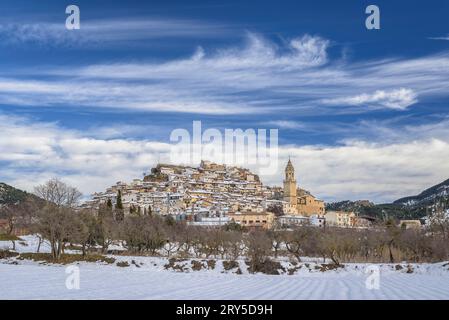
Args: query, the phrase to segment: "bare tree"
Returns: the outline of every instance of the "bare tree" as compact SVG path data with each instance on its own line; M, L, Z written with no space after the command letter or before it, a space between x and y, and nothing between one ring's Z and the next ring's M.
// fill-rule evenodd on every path
M99 215L97 219L95 227L96 227L95 238L96 236L96 242L102 246L102 253L106 253L108 249L109 245L111 245L115 239L119 239L119 233L120 231L119 224L112 215L108 215L104 216Z
M10 236L12 236L13 231L15 227L17 217L16 216L16 205L10 204L9 205L5 205L1 207L0 208L0 217L6 220L7 221L6 234ZM15 240L13 239L11 240L12 244L12 249L15 250Z
M54 204L58 207L65 207L72 208L76 206L82 195L76 188L68 185L56 178L54 178L41 185L36 186L34 191L36 195L50 203Z
M394 263L393 249L394 247L397 243L401 234L401 228L398 228L394 222L395 221L389 220L386 223L385 243L388 249L390 263Z
M310 236L312 227L304 226L300 226L291 231L287 231L285 234L285 244L288 251L296 257L298 261L301 261L301 256L304 252L304 247L306 242Z
M58 261L63 251L65 242L68 241L75 231L74 227L76 222L73 210L82 195L76 188L69 186L57 179L52 179L44 184L40 185L35 188L35 194L47 201L46 204L38 213L38 220L36 225L36 229L42 236L50 241L52 257Z
M95 217L93 213L89 210L86 209L81 211L74 216L73 223L73 233L68 236L70 241L81 245L82 249L82 254L84 257L89 246L96 244L96 226L97 222Z
M51 247L51 252L54 259L59 260L63 250L64 245L71 237L74 231L74 214L70 208L61 207L57 207L54 205L49 204L39 211L39 220L37 224L37 230L44 238L49 240Z
M121 233L123 238L126 242L126 244L130 250L138 252L145 251L149 251L154 255L159 248L160 250L168 240L164 226L164 221L158 216L151 217L147 216L127 216L121 225Z
M271 251L271 242L265 231L257 230L249 233L246 239L248 249L247 253L249 260L249 270L252 272L256 272L262 269L263 265L265 262L266 258L270 255Z
M284 239L284 235L285 233L283 231L269 230L268 233L267 233L272 245L272 250L273 248L275 258L277 258L278 254L278 252L280 249Z
M30 228L37 210L37 203L31 198L27 198L17 203L4 205L5 206L0 207L0 217L6 219L7 223L7 228L6 233L11 236L19 229ZM13 250L15 250L15 241L13 236L11 241L13 246Z
M228 248L227 252L231 259L235 260L239 258L239 256L243 255L244 253L245 246L243 242L243 236L242 232L238 231L228 231L227 234L228 238L228 242L227 244Z

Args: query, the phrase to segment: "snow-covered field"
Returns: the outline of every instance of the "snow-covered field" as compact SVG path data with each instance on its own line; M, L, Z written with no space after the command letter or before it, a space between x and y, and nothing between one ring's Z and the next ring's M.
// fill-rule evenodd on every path
M310 261L292 275L286 274L278 275L248 274L244 262L240 260L240 266L243 274L239 275L232 271L224 271L222 262L218 259L215 268L193 271L189 260L183 262L187 266L185 272L165 270L164 266L169 260L155 257L128 257L116 256L117 261L129 261L130 267L119 267L115 264L83 263L77 264L80 272L80 289L67 289L66 280L70 275L66 273L66 266L54 265L45 265L26 260L20 261L9 259L0 260L0 299L218 299L222 300L229 299L449 299L449 263L429 264L411 264L409 269L407 264L401 264L403 268L396 271L396 265L383 264L374 266L379 269L378 289L373 288L371 280L374 274L366 273L367 264L346 264L343 269L322 272L314 268L320 264ZM28 246L17 245L18 252L31 251L36 247L32 237L26 238ZM11 245L6 242L0 242L0 249ZM411 268L414 273L406 273Z

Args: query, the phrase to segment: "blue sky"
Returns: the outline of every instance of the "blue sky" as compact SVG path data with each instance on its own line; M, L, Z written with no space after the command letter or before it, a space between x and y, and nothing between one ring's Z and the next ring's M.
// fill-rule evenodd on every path
M388 201L420 191L449 177L448 150L449 52L449 2L433 0L431 4L420 1L191 1L78 1L74 2L5 0L0 3L0 114L1 180L29 190L36 184L57 175L87 193L99 191L117 181L139 177L166 154L170 132L176 128L191 128L193 120L201 120L204 128L279 128L280 163L291 156L297 169L300 184L325 200L368 199L378 202ZM381 30L366 30L365 25L365 7L370 4L378 5L381 12ZM65 30L65 6L77 4L81 12L81 30ZM276 175L262 177L267 184L279 184L282 180L282 165Z

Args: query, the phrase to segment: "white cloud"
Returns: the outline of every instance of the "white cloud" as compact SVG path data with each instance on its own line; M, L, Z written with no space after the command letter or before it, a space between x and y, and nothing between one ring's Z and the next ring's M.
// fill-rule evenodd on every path
M0 39L8 45L15 44L29 43L41 45L46 47L51 46L66 46L70 47L81 46L91 48L108 45L123 45L124 42L135 45L148 45L145 40L169 38L183 38L200 37L204 38L217 37L221 37L229 32L229 28L221 24L203 23L198 21L166 18L151 17L141 18L138 17L134 19L127 19L81 20L81 27L79 30L71 31L66 30L64 23L39 22L31 23L25 23L5 22L0 25Z
M299 185L308 189L313 193L327 200L360 199L368 199L380 202L390 201L403 196L414 194L449 177L449 127L442 122L433 126L400 128L395 132L403 138L398 142L367 142L361 139L348 141L336 146L303 146L289 145L280 146L278 172L274 175L261 177L264 183L281 185L284 166L290 155L295 166ZM169 161L170 144L154 141L133 139L104 139L91 137L85 133L62 128L53 123L34 122L30 119L0 115L0 150L0 159L3 163L0 179L13 185L32 191L33 186L55 176L59 177L76 186L86 194L102 190L120 180L128 181L140 177L159 161L164 162ZM437 138L432 138L424 134L418 137L409 133L427 128L441 135Z
M426 188L441 182L449 177L449 163L443 159L449 156L449 142L437 139L423 139L423 140L389 144L385 145L360 141L353 141L341 146L316 147L314 146L281 148L283 156L285 162L289 154L292 158L297 172L299 184L305 187L317 195L328 200L359 199L367 199L379 202L388 202L404 196L417 194Z
M189 59L171 61L162 63L114 65L96 65L79 69L74 68L59 70L51 70L42 73L60 76L49 80L22 78L0 78L0 104L35 105L38 100L38 106L54 106L69 105L93 107L130 109L165 112L183 112L207 114L220 114L224 115L271 112L276 106L265 105L266 99L261 97L259 101L252 96L251 91L272 87L276 83L262 84L260 79L269 79L273 72L288 72L309 69L327 63L326 50L329 41L317 37L305 36L292 40L290 44L281 49L271 42L255 34L249 34L245 48L234 48L217 51L209 56L200 49ZM242 89L248 91L248 96L244 97Z
M404 88L392 90L386 91L382 90L378 90L371 94L364 93L359 95L347 97L343 97L331 99L323 99L324 104L337 105L364 106L379 106L394 109L403 110L412 105L418 102L417 95L413 90Z
M86 194L97 191L116 180L138 177L153 164L157 162L159 155L169 152L169 145L162 142L143 140L109 139L94 138L77 131L64 129L52 123L33 122L30 119L0 115L0 150L0 160L8 163L3 166L1 174L2 178L13 184L31 191L33 186L54 176L60 176L77 186Z
M277 128L284 129L302 129L306 128L305 124L302 123L297 121L283 120L274 120L272 121L264 122L263 124L265 125L279 127Z
M449 40L449 34L448 36L438 37L430 37L427 39L436 40Z
M291 110L303 115L314 115L326 112L334 114L369 112L376 108L382 108L402 110L410 107L418 101L422 102L438 97L447 97L449 90L449 54L445 53L413 59L389 59L353 63L329 60L327 52L329 41L320 37L307 35L293 39L280 45L259 35L249 33L245 45L215 50L206 50L200 47L192 56L168 61L100 64L83 67L57 68L42 68L31 70L18 70L0 79L0 104L42 106L66 106L127 109L161 112L231 115L235 114L268 113ZM336 109L334 104L341 104Z
M187 80L209 80L221 81L225 79L229 80L255 80L260 76L265 77L273 72L285 72L320 66L327 62L327 49L329 45L328 40L308 35L292 39L289 43L281 47L261 36L253 33L248 33L243 47L235 47L220 49L207 53L202 47L198 47L194 54L189 58L156 63L122 64L109 64L88 66L77 70L72 70L72 74L89 78L97 78L156 80L178 79ZM54 74L67 75L67 70L55 70ZM245 78L245 71L253 70L256 74L247 73ZM234 83L223 83L225 87Z

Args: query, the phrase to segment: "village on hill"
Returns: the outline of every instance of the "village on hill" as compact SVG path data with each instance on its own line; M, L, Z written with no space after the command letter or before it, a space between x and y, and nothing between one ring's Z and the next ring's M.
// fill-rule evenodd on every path
M259 228L270 229L274 227L285 227L303 225L322 227L326 225L340 227L354 227L365 228L369 226L373 220L368 217L359 217L354 212L340 211L325 211L325 206L323 201L316 198L308 191L298 187L293 166L290 159L286 165L284 183L283 188L264 185L258 176L247 169L223 164L218 164L203 160L198 167L163 164L158 164L151 172L142 179L134 179L131 183L119 182L102 192L94 193L91 200L84 203L81 207L97 209L103 204L110 202L113 207L117 205L118 197L125 215L139 214L138 215L156 214L164 216L171 216L177 221L186 221L189 225L202 226L221 226L234 222L248 228Z

